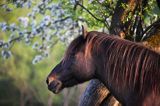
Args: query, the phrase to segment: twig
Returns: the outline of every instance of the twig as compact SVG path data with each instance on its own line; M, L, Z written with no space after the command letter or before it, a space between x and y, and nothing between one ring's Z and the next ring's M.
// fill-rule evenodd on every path
M92 17L96 19L96 20L104 23L109 30L109 25L107 21L104 19L100 19L98 18L91 12L85 7L77 1L75 1L76 3L76 5L78 5L88 12Z
M84 9L94 18L99 21L104 22L104 20L98 18L94 15L85 7L79 3L77 4L82 7Z
M54 21L53 24L55 24L55 23L64 21L72 17L69 16L67 17L66 17L62 19Z
M19 40L24 36L20 36L18 37L13 39L8 42L10 43L14 43L14 42ZM7 42L2 44L1 43L0 48L7 44Z

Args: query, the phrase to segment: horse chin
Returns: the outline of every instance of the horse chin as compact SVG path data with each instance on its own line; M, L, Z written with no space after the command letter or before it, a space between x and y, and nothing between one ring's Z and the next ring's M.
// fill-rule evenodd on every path
M62 90L62 88L59 88L59 87L55 89L50 90L55 94L57 94L61 92Z
M79 81L74 78L71 79L64 82L63 83L63 87L66 88L74 86L80 83L79 82Z

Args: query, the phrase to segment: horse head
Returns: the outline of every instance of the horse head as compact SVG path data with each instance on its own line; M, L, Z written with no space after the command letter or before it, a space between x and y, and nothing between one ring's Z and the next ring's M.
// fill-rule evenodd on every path
M95 66L92 60L92 56L89 56L87 50L89 48L85 47L87 46L87 40L86 35L87 37L87 32L83 30L83 35L80 36L73 40L66 51L64 56L61 62L57 65L55 67L48 76L46 82L48 86L48 89L52 91L54 93L59 93L62 89L66 87L70 87L75 85L89 80L93 78L94 70L95 70L94 68Z

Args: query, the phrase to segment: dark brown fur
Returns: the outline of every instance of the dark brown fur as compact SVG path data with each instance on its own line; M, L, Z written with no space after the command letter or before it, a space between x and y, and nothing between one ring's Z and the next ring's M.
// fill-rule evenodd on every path
M103 82L106 86L111 92L123 105L128 106L160 106L160 55L157 53L142 46L132 42L111 36L107 35L107 34L94 31L89 32L86 37L80 36L73 41L69 46L61 63L56 66L60 69L55 68L48 77L48 80L53 76L61 76L54 79L61 81L63 86L60 88L68 87L91 79L96 78ZM54 93L53 87L50 86L56 84L50 84L49 82L55 82L53 81L47 81L49 86ZM58 70L62 74L57 75L57 72L53 72ZM71 77L64 81L66 76L73 76ZM65 84L66 82L70 82L70 84ZM63 71L61 70L71 70L69 71ZM74 59L71 58L74 57ZM70 80L73 79L73 81Z

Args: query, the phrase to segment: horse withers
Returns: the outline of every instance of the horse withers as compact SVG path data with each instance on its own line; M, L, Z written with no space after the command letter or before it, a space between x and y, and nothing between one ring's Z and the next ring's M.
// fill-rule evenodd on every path
M92 31L87 33L83 31L84 33L80 36L73 40L66 51L64 56L62 60L51 72L47 77L47 81L48 89L55 93L59 93L62 89L66 87L70 87L89 80L94 79L99 79L121 103L125 106L160 106L160 55L157 53L142 46L132 42L111 36L101 32Z

